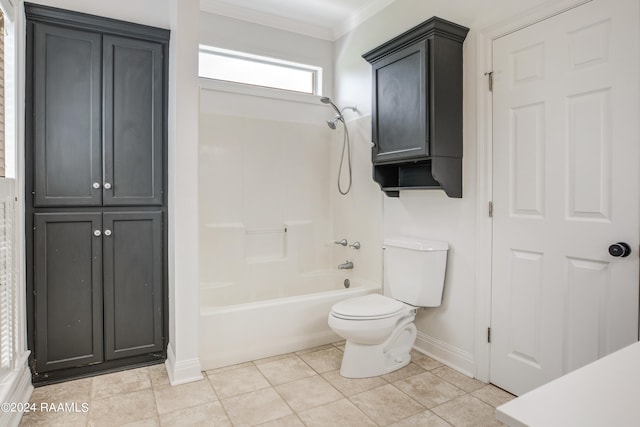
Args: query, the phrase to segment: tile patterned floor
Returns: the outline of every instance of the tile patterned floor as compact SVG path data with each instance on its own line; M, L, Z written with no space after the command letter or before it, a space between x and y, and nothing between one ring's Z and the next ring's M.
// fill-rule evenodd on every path
M39 408L42 403L78 403L76 412L37 411L25 414L20 426L150 426L181 426L348 427L386 426L455 427L487 427L503 425L494 418L495 407L514 397L495 387L467 377L414 350L412 363L403 369L380 377L364 379L345 379L338 374L345 342L339 342L316 348L208 371L203 381L170 387L164 365L159 365L58 384L35 389L31 401ZM88 411L82 411L82 403L88 404Z

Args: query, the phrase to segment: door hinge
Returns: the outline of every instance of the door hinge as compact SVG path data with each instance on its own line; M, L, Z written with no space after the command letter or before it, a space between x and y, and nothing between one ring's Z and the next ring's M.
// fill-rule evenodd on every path
M493 90L493 71L489 71L491 72L485 72L484 75L487 76L488 76L488 83L489 91L492 92Z
M489 326L487 329L487 342L490 343L491 343L491 329Z
M489 217L493 217L493 202L491 201L489 201L488 206L488 213Z

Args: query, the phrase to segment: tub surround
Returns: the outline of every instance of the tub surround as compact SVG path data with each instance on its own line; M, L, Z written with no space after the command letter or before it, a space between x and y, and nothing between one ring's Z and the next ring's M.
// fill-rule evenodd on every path
M216 90L202 89L201 94L199 157L199 180L200 282L205 285L228 283L250 283L253 287L265 283L280 283L298 274L331 269L331 224L329 208L329 131L319 119L317 123L303 123L289 113L296 108L307 110L311 117L323 106L301 104L280 100L264 110L275 112L270 117L256 117L250 113L251 100L266 102L262 97L226 93L226 112L221 112Z

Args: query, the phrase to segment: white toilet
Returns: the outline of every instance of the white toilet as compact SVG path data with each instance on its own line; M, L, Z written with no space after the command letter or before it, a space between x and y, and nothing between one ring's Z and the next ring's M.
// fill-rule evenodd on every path
M441 305L443 292L448 244L444 242L423 240L404 237L384 240L384 295L372 294L340 301L333 306L327 322L334 332L347 340L340 372L342 376L350 378L362 378L382 375L406 366L411 360L410 352L416 340L416 328L413 322L418 307L435 307Z

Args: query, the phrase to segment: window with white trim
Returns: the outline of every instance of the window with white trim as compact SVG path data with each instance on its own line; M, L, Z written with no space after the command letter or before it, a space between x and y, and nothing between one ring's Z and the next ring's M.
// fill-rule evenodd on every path
M200 45L199 54L199 77L265 87L317 95L321 94L322 68L313 66L240 52L203 45Z

